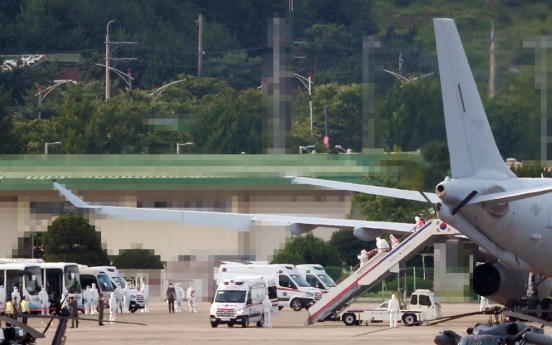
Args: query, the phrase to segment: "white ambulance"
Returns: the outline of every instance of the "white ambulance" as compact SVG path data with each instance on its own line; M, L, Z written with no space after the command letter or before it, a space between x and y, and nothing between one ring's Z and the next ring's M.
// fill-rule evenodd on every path
M336 284L331 277L327 274L322 266L314 264L315 265L296 265L297 270L302 274L305 279L312 287L316 288L323 293L327 293L332 288L336 286Z
M248 327L250 323L255 323L259 327L264 326L263 307L263 302L268 292L267 284L263 277L245 276L232 279L225 279L218 286L210 311L210 319L211 325L214 329L220 324L227 324L228 327L232 327L236 324L240 324L243 327Z
M303 308L307 308L322 297L321 292L310 286L293 265L280 265L250 264L228 263L224 262L219 268L216 280L218 286L224 279L232 279L238 276L261 276L266 280L272 280L276 282L279 309L289 305L293 310L299 311Z

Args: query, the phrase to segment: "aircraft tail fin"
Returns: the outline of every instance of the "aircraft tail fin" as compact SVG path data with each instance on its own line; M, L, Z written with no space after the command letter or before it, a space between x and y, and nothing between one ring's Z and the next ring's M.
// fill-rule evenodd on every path
M444 108L447 138L449 148L452 177L459 178L474 176L487 176L494 179L516 177L511 170L507 167L498 150L475 83L457 28L453 20L439 18L434 20L439 69Z

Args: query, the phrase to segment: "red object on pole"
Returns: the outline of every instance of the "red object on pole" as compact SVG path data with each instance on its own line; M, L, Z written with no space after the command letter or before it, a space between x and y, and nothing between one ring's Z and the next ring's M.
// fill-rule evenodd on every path
M131 72L131 68L129 68L128 71L129 75Z

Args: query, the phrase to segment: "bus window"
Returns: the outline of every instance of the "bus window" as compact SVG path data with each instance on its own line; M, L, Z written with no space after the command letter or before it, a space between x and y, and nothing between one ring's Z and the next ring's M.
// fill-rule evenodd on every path
M78 266L74 265L70 265L72 266L65 266L64 270L65 280L65 286L69 293L73 294L76 293L81 293L80 275L79 272Z
M25 268L25 287L27 291L30 295L35 296L40 292L42 285L42 280L40 267L36 266L37 267L29 267Z
M4 286L5 288L5 279L4 274L5 276L5 270L0 270L0 286Z

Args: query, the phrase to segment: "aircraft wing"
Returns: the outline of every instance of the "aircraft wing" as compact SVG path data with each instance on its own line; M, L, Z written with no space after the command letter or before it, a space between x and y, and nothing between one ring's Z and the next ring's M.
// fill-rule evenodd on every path
M305 184L334 189L351 191L383 196L423 202L427 202L420 192L393 188L358 184L325 180L312 178L300 177L292 177L292 183L299 184ZM435 193L424 192L424 193L433 204L441 201Z
M509 191L497 193L482 195L476 197L469 202L469 204L472 204L484 202L503 203L533 197L552 192L552 185L548 185L546 186L542 186L520 189Z
M293 216L260 214L242 214L218 212L211 212L184 210L123 207L89 205L58 183L54 181L54 187L76 207L90 213L102 214L117 219L150 220L172 220L186 225L199 226L220 226L236 231L249 231L250 226L254 223L264 224L289 225L292 233L299 234L307 232L319 227L325 227L351 229L362 232L374 238L384 232L397 233L404 233L410 231L414 224L372 221Z

